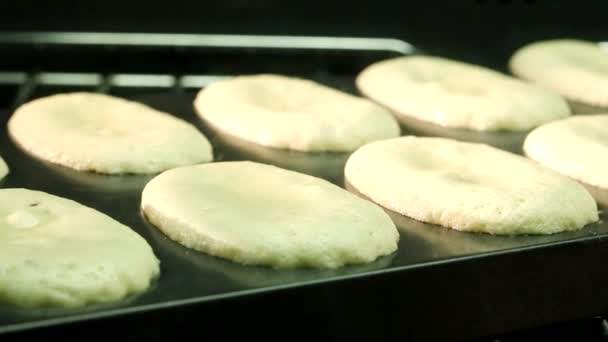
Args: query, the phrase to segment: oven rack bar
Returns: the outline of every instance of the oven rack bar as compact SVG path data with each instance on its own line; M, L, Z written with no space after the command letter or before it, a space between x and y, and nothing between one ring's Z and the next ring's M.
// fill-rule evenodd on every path
M61 87L65 86L72 87L83 87L99 93L108 93L111 89L122 88L155 88L179 92L190 89L199 89L219 80L231 77L231 75L182 75L160 74L137 74L119 73L115 74L87 73L53 72L24 72L0 71L0 86L13 86L18 88L13 105L17 106L27 100L38 87L51 86Z
M53 45L98 45L121 46L154 46L230 48L308 49L319 50L343 50L354 51L363 50L390 51L408 55L414 51L414 46L400 39L389 38L346 37L312 36L261 35L202 34L144 33L109 32L2 32L0 36L0 44L30 44Z

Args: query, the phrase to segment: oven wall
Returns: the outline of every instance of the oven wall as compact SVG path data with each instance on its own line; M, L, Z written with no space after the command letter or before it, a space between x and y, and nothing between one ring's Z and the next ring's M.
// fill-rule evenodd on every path
M559 37L570 37L594 40L608 40L608 1L574 0L466 0L444 1L439 0L397 1L380 0L368 1L260 1L234 0L212 1L143 1L139 0L63 1L0 0L0 30L124 31L272 34L360 36L388 36L404 39L432 53L465 60L503 69L509 55L517 47L534 40Z

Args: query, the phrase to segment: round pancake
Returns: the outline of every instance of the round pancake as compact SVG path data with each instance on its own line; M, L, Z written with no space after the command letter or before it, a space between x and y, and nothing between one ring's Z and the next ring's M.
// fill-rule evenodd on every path
M510 60L510 68L513 74L553 90L559 93L570 100L591 106L608 107L608 53L604 51L595 43L578 40L563 39L559 40L551 40L532 43L517 50ZM591 111L588 107L586 111Z
M489 69L478 66L436 57L420 56L410 56L391 59L373 64L361 72L357 78L357 86L361 93L388 108L399 116L411 117L448 127L484 131L519 131L528 130L546 122L565 117L570 114L568 105L560 96L551 92Z
M578 183L541 166L526 158L485 145L460 142L441 138L404 137L371 143L354 152L346 163L345 178L358 191L382 206L417 220L465 231L507 235L520 234L548 234L579 229L587 224L598 220L597 207L591 195Z
M308 80L275 75L255 75L238 77L214 83L201 90L195 100L194 105L199 116L208 124L221 131L260 145L282 149L305 151L323 151L346 152L351 151L371 141L399 136L400 132L398 124L389 112L368 100L353 96Z
M558 172L588 184L608 190L608 160L604 157L608 155L608 114L594 115L576 116L544 125L532 131L527 137L524 143L524 151L527 156L537 161L543 165Z
M367 263L396 251L399 236L394 224L381 208L321 179L268 165L250 162L223 162L179 168L167 171L156 177L145 187L142 196L142 209L147 219L170 238L187 247L247 265L263 265L278 268L313 267L318 268L334 268L349 264Z
M68 93L39 98L21 106L15 111L8 124L9 133L15 142L28 152L41 159L81 171L92 171L109 174L132 173L154 173L175 167L211 161L212 157L211 146L205 137L191 124L165 113L157 111L142 104L106 95L90 93Z
M1 189L0 197L0 303L29 308L70 308L91 304L117 301L131 295L145 291L159 274L159 263L146 241L129 228L101 213L70 200L37 191L22 189Z
M0 180L4 179L5 176L9 173L9 169L5 161L0 157Z

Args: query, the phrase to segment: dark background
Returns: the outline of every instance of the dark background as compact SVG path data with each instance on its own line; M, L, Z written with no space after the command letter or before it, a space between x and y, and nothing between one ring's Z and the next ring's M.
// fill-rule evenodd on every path
M595 40L608 40L608 1L518 0L392 1L380 0L359 2L355 1L258 1L236 0L212 1L115 1L20 1L2 0L0 6L0 31L28 30L157 32L269 34L292 35L381 36L401 38L429 52L487 65L497 64L506 59L514 49L528 42L541 39L567 37Z

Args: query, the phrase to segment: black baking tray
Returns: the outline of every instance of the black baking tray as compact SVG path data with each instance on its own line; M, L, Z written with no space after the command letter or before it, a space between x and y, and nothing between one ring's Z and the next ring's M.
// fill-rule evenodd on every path
M265 148L211 130L198 119L191 106L198 86L181 80L208 80L208 75L170 74L169 78L142 77L132 72L120 78L100 72L100 77L70 77L71 73L51 73L39 70L12 71L13 82L3 83L5 104L1 121L0 153L12 170L1 187L25 187L72 199L103 212L132 228L149 242L161 261L161 276L147 293L115 303L74 310L21 310L0 306L0 333L45 335L60 328L70 332L89 326L116 328L124 332L125 324L146 331L148 337L162 335L154 322L162 322L164 328L187 329L204 317L209 331L225 317L247 329L258 330L268 328L268 320L287 326L303 320L319 327L314 334L384 339L393 337L419 339L460 339L486 336L548 323L602 315L608 308L608 277L603 270L604 260L608 260L608 223L602 206L601 221L576 232L544 236L503 237L460 232L419 222L389 211L400 232L399 251L369 264L330 270L277 270L261 267L247 267L187 249L170 240L144 220L139 210L141 190L153 176L110 176L78 172L30 157L14 145L5 129L13 107L26 100L58 92L85 90L105 92L139 101L173 114L194 124L211 139L216 161L251 160L271 164L324 178L344 187L342 170L348 153L306 153ZM355 75L369 63L407 53L422 53L416 50L400 51L389 48L364 48L336 50L326 46L302 49L282 55L280 47L230 47L229 55L242 56L248 72L289 72L289 60L296 76L307 77L355 94ZM504 141L504 134L479 134L461 130L450 130L425 123L404 123L403 134L436 135L483 142ZM207 47L201 53L211 62L216 54L222 56L220 64L225 65L225 47ZM522 132L514 141L509 134L506 150L521 151ZM223 74L230 75L231 68L224 67ZM606 194L595 189L599 199ZM235 66L232 74L243 73Z

